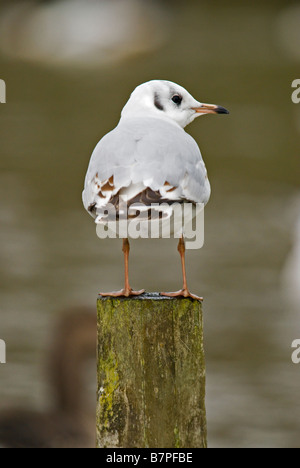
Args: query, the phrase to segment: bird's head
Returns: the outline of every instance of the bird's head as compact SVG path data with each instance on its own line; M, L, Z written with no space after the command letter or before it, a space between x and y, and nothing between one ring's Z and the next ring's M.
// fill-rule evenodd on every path
M129 100L122 111L122 118L143 116L158 117L174 122L183 128L192 122L196 117L206 114L230 114L224 107L211 104L205 104L196 100L182 87L170 81L154 80L145 83L137 87L133 92Z

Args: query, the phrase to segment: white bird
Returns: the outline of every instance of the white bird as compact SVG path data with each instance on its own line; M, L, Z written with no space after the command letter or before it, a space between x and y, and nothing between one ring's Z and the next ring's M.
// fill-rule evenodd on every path
M128 207L139 201L148 207L154 203L200 203L206 205L209 200L211 191L206 169L198 146L194 139L183 129L197 117L206 114L229 114L227 110L220 106L202 103L196 100L182 87L170 81L155 80L142 84L136 88L124 108L118 126L100 140L92 155L86 177L83 195L83 203L86 210L100 223L103 211L108 204L112 204L118 209L120 200L126 200ZM125 288L118 292L100 294L104 296L128 296L142 295L144 291L133 291L129 284L128 264L130 247L128 239L123 239L123 248L125 263ZM161 294L170 297L184 296L200 300L201 298L190 293L187 284L185 262L185 244L183 236L179 242L178 249L181 257L183 277L183 289L177 292Z

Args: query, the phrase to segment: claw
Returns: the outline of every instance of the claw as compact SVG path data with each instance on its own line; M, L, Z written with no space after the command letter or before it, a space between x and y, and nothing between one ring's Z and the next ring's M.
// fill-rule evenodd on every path
M122 289L121 291L106 293L100 293L99 295L103 297L124 297L139 296L145 293L145 290L135 291L134 291L131 289Z

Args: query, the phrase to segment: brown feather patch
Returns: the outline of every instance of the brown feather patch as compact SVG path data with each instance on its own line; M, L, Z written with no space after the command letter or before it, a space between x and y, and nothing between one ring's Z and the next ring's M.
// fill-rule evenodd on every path
M111 192L114 188L115 187L111 186L109 182L105 182L107 183L101 187L101 190L102 192L107 191Z
M167 193L170 193L176 190L177 188L178 187L174 187L172 188L168 190L167 189Z
M88 206L88 210L91 214L92 213L95 211L96 203L94 203Z

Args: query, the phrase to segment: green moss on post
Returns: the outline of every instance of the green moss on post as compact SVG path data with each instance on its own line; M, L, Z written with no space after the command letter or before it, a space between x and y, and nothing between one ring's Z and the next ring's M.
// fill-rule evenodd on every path
M98 298L98 395L97 418L97 447L124 448L206 448L205 387L205 364L204 360L202 308L200 302L189 299L173 299L161 297L157 294L146 294L140 297L126 299Z

